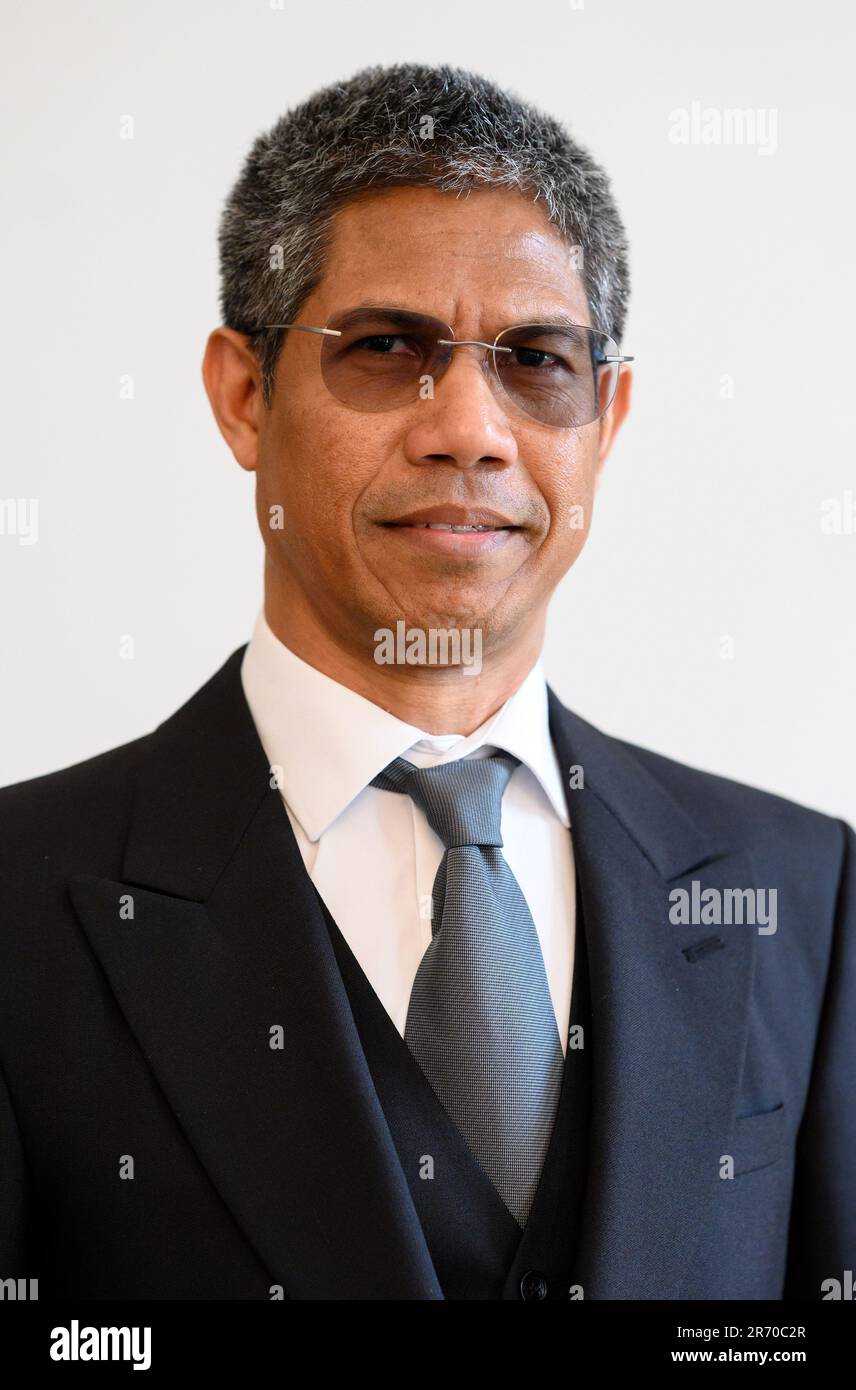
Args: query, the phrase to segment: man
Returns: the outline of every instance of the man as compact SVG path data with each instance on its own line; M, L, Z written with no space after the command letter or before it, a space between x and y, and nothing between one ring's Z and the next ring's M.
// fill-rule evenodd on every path
M856 1261L854 835L844 823L620 742L570 713L546 685L540 660L548 600L586 541L598 475L629 408L631 376L621 342L628 290L625 236L604 174L556 123L469 73L410 65L366 72L319 93L257 140L228 202L221 229L224 323L208 339L203 379L218 425L241 467L253 471L265 554L264 606L250 641L154 733L84 763L2 792L2 1277L39 1278L41 1295L142 1299L821 1299Z

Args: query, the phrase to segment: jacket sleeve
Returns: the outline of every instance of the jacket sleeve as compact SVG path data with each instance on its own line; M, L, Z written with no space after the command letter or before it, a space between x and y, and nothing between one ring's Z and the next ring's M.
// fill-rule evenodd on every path
M797 1144L795 1176L784 1299L820 1300L830 1295L820 1287L830 1278L839 1281L847 1298L847 1270L856 1280L856 836L849 826L839 821L844 834L844 854L837 903L832 950L809 1091Z
M26 1236L26 1213L28 1201L28 1179L20 1137L3 1070L0 1065L0 1279L32 1277L33 1271L26 1268L27 1253Z

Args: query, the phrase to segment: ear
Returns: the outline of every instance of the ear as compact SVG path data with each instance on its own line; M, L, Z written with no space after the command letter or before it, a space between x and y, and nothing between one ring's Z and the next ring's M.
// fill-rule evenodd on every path
M225 327L218 327L208 337L202 366L203 383L217 424L239 465L248 471L254 471L257 465L260 413L264 408L261 387L261 373L257 358L250 348L248 336Z
M595 487L599 486L602 469L616 436L630 409L633 379L633 371L629 366L621 365L615 396L609 408L600 421L600 431Z

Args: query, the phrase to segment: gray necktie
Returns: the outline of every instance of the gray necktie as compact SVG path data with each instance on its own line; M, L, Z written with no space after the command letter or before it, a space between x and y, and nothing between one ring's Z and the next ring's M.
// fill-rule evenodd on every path
M561 1084L564 1059L537 932L525 898L502 853L500 826L502 794L519 759L504 752L484 758L467 758L421 769L398 757L371 781L381 789L410 795L446 847L433 887L432 939L421 960L409 1000L404 1039L437 1096L521 1228L525 1227L551 1136Z

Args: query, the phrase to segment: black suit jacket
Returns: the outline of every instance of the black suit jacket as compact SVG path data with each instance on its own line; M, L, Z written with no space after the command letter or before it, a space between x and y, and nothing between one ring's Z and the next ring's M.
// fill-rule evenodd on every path
M239 649L183 707L149 735L71 768L0 790L0 1277L39 1278L40 1297L269 1299L274 1285L292 1299L440 1299L443 1293L365 1060L326 928L242 692ZM582 766L585 787L567 792L590 959L593 1065L589 1171L575 1276L587 1299L822 1298L821 1283L856 1268L856 1111L856 907L854 834L844 823L610 738L567 710L550 690L551 732L562 767ZM777 890L777 931L765 936L748 923L673 925L670 892L699 887ZM271 1030L282 1027L283 1047L271 1048Z

